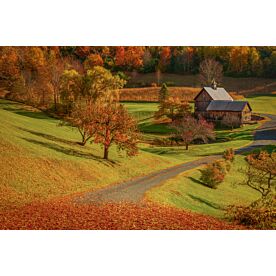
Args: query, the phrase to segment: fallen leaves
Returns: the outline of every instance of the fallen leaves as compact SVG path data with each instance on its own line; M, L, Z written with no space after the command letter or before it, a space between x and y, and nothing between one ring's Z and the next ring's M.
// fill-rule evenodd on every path
M183 229L192 230L203 229L201 230L228 229L242 229L240 226L234 225L208 216L185 211L170 207L153 204L145 204L141 205L126 203L108 203L97 205L93 204L76 204L65 201L41 203L32 203L21 208L17 208L12 210L0 212L0 229L54 229L73 230L83 229L106 230L130 230L135 229L139 230L146 229L159 229L178 230Z

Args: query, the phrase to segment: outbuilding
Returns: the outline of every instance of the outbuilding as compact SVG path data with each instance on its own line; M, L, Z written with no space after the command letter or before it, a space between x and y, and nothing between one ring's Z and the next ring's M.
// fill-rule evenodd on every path
M251 120L252 109L250 105L247 101L235 101L225 89L221 87L217 87L215 81L211 87L204 87L194 99L195 103L195 115L198 117L203 117L209 121L219 121L223 120L225 116L230 116L234 119L239 122L239 126Z

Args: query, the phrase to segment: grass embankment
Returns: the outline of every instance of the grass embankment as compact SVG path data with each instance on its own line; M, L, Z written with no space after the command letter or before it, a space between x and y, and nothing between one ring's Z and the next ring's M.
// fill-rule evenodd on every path
M151 201L165 204L170 206L193 211L198 213L205 214L220 218L224 216L224 211L227 206L232 204L239 205L245 205L249 204L255 200L260 196L256 191L245 186L236 185L237 183L241 183L245 176L240 172L240 168L245 165L244 156L236 156L231 169L227 175L223 183L219 185L217 189L212 189L204 185L199 181L200 173L198 169L195 169L185 173L181 174L174 178L167 181L161 185L152 189L146 193L146 199Z
M15 206L39 200L45 201L49 199L100 188L109 184L123 181L130 178L174 165L177 162L166 157L160 156L143 151L137 156L133 158L126 157L125 154L118 155L116 148L111 148L110 157L111 161L103 161L102 156L102 150L100 146L87 144L84 148L76 143L81 139L77 130L67 127L57 127L59 121L49 117L45 114L24 105L0 99L0 170L1 174L0 183L0 208Z

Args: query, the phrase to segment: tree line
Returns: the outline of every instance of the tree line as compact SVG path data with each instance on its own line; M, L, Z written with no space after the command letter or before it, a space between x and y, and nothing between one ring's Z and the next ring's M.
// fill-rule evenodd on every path
M62 60L64 59L71 60L71 63L79 63L85 71L96 65L102 66L114 72L135 71L143 73L155 72L159 70L162 72L173 73L195 74L199 72L201 62L207 59L214 59L222 65L225 75L232 76L241 76L246 77L252 76L275 77L276 55L276 47L265 46L261 47L237 46L203 46L199 47L179 46L122 46L110 47L104 46L100 47L88 46L63 46L59 47L0 47L1 65L1 78L5 78L5 70L10 72L24 66L24 59L31 67L35 61L43 67L45 62L54 59ZM11 67L9 71L7 67Z

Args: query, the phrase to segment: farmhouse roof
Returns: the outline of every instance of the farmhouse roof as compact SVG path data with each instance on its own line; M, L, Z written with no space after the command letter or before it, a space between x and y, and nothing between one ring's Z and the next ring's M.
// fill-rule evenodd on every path
M200 92L195 98L194 100L205 90L210 96L213 100L219 100L224 101L222 100L229 101L233 101L233 99L224 88L220 87L219 87L215 89L211 87L204 87Z
M207 111L241 111L246 107L244 106L248 105L249 109L252 110L248 102L246 101L229 101L213 100L215 101L211 101L207 108Z

